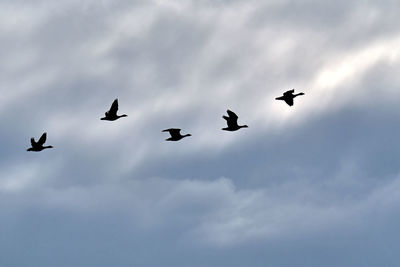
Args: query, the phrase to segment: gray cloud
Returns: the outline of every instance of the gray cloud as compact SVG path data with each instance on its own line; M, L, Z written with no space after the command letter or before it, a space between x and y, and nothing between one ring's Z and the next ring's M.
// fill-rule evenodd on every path
M0 266L133 266L159 266L163 264L178 266L337 266L397 266L396 226L398 222L398 144L397 71L399 67L397 3L391 0L381 4L358 1L347 2L285 1L167 1L61 1L54 3L44 0L31 3L24 0L0 3L1 81L0 113L2 149L0 153L0 249L7 257L0 257ZM226 133L220 130L225 124L221 117L227 108L237 111L240 121L251 127L235 133ZM25 153L31 136L39 137L43 131L48 131L48 141L55 149L35 154ZM307 93L292 109L272 99L292 87ZM114 123L105 123L99 119L116 97L120 99L120 111L130 116ZM167 143L161 129L178 126L194 136L179 143Z

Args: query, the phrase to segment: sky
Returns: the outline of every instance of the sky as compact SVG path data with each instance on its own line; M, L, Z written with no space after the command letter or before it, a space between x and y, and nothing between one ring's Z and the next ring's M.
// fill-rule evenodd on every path
M398 1L234 0L145 0L58 0L2 0L0 4L0 135L2 147L0 151L0 267L59 267L152 266L199 267L284 267L399 266L400 180L400 110L398 106L400 77L400 8ZM235 132L220 131L226 125L222 117L228 108L238 113L240 123L250 127ZM47 144L55 147L38 153L26 152L31 137L38 138L47 131ZM119 112L129 116L113 122L99 120L115 98L119 99ZM296 98L293 108L273 99L292 87L306 95ZM182 128L182 132L193 135L178 142L166 142L167 134L160 131L170 127Z

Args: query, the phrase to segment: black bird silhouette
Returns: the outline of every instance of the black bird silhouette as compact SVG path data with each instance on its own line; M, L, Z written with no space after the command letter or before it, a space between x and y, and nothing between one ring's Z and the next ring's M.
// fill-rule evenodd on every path
M105 120L112 121L116 120L122 117L127 117L127 115L125 114L121 115L117 115L118 107L118 99L115 99L113 102L109 111L105 112L105 117L101 118L101 120Z
M240 129L241 128L248 128L248 126L246 125L239 126L237 123L238 117L235 113L230 110L227 110L228 116L223 116L223 117L227 122L228 127L224 128L222 128L222 130L231 131L235 131Z
M284 93L283 96L281 96L274 99L279 100L284 100L289 106L293 106L294 102L294 98L301 95L305 95L304 94L303 92L296 94L292 94L294 93L294 89L290 90L289 90Z
M180 131L182 130L178 128L170 128L162 131L163 132L169 132L171 136L170 138L166 139L166 141L178 141L185 137L190 136L191 136L191 134L181 135Z
M46 131L45 133L43 133L39 140L36 142L32 136L31 141L31 145L32 147L27 149L27 151L33 151L38 152L43 150L44 149L49 148L53 148L53 146L43 146L43 145L46 141L47 135Z

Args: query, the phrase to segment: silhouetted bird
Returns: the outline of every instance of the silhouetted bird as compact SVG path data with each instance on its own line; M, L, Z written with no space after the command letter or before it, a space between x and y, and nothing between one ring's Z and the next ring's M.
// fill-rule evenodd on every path
M294 93L294 89L290 90L289 90L284 93L283 96L275 98L277 100L284 100L289 106L293 106L294 102L294 98L301 95L304 95L304 93L292 94Z
M36 142L32 136L31 141L31 145L32 147L27 149L27 151L33 151L38 152L43 150L44 149L49 148L53 148L53 146L43 146L43 145L46 141L47 135L46 131L45 133L43 133L39 140Z
M166 139L166 141L178 141L185 137L190 136L191 136L191 134L181 135L180 131L182 130L178 128L169 128L171 129L166 129L161 132L169 132L171 136L170 138Z
M127 117L127 115L125 114L121 115L117 115L118 107L118 99L115 99L111 106L110 110L106 112L105 113L105 117L101 118L101 120L106 120L113 121L118 119L122 117Z
M227 110L228 116L223 116L223 117L227 122L228 127L224 128L222 128L222 130L231 131L235 131L240 129L241 128L248 128L248 126L246 125L239 126L237 123L238 117L235 113L229 110Z

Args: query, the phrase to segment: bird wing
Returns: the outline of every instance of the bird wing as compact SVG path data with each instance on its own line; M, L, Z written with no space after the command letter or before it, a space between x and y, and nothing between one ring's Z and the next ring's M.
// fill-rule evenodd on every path
M45 134L44 132L40 138L37 143L40 145L43 145L46 141L47 135L46 131Z
M234 117L237 121L238 116L233 112L231 110L227 110L227 112L230 118L234 119Z
M33 137L30 139L31 143L32 147L33 147L37 144L34 139Z
M180 133L181 129L177 128L171 128L163 130L163 132L169 132L172 137L176 136L180 136Z
M294 98L285 98L284 100L289 106L293 106L293 102L294 104L293 99Z
M235 113L230 110L227 110L227 112L229 116L230 117L224 117L227 121L228 127L233 127L237 126L237 123L238 117Z
M109 115L116 115L118 110L118 99L115 99L113 102L109 111Z
M294 93L294 89L293 89L286 91L283 95L285 96L289 95L290 96Z

